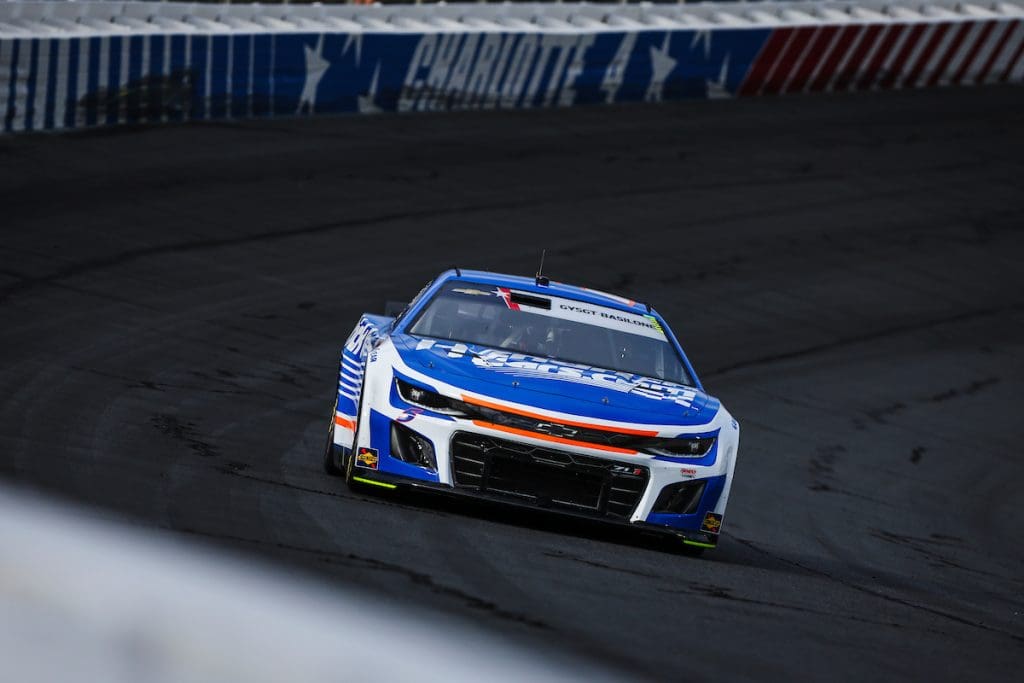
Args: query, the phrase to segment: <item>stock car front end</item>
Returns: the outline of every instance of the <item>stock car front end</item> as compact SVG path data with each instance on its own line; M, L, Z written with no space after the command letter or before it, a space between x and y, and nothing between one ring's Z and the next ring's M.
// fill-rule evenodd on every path
M705 393L671 331L654 311L628 300L580 288L482 272L450 271L426 288L397 321L366 316L347 343L339 380L339 395L330 446L351 483L386 487L412 486L489 499L671 533L697 548L715 547L721 531L737 455L739 426L718 400Z

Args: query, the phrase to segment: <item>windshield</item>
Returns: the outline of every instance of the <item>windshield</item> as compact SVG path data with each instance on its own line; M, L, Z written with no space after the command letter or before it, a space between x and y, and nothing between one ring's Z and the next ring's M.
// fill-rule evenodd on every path
M456 281L445 284L417 317L408 332L414 335L483 346L650 377L690 386L693 382L656 318L589 303L480 284Z

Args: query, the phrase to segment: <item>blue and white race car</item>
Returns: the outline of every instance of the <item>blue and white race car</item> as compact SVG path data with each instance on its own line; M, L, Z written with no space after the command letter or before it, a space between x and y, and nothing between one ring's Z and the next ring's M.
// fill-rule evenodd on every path
M323 466L331 474L343 474L350 485L425 488L572 514L674 534L693 549L714 548L720 535L736 462L739 426L718 400L706 394L681 347L664 320L648 306L613 295L547 280L454 269L431 281L396 318L364 314L345 344L339 369L337 398L325 449Z

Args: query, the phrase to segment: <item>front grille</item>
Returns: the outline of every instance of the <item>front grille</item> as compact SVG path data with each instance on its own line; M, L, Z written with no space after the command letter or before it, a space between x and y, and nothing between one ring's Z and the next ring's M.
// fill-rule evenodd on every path
M584 442L637 450L642 443L652 440L648 438L639 438L635 435L560 423L556 420L544 420L489 408L470 403L468 407L471 417L479 418L491 423L523 430L542 433Z
M536 447L512 441L458 431L451 440L453 481L457 487L473 489L514 499L541 508L561 509L601 517L630 518L647 486L649 475L648 468L636 464L605 460L567 452Z
M626 432L616 431L612 428L604 429L560 422L555 419L536 418L480 405L476 403L462 403L460 408L470 419L479 419L497 425L578 441L634 451L650 451L656 448L655 453L677 455L683 457L699 457L705 455L714 443L714 436L705 436L669 438L645 435L641 432ZM655 430L647 434L657 434Z

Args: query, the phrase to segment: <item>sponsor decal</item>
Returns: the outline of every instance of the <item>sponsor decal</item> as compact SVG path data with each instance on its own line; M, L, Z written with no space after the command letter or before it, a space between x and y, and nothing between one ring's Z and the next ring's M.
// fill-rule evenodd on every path
M589 385L622 393L631 393L653 399L673 402L685 408L690 408L698 393L691 388L626 372L611 371L601 368L531 356L520 353L491 349L472 350L462 343L446 343L428 339L420 339L416 347L417 352L429 349L444 350L448 358L461 358L468 355L475 367L517 377L558 380Z
M713 534L719 534L723 519L722 515L711 512L707 512L704 517L701 527L701 530Z
M358 450L355 462L356 466L376 470L378 469L379 458L377 449L361 447Z
M570 438L574 437L578 434L579 430L559 424L553 423L540 423L535 426L536 431L553 436L565 438Z
M446 351L449 358L460 358L468 353L472 353L464 343L459 343L449 344L437 342L429 339L421 339L418 343L416 349L417 351L434 348Z
M652 317L648 316L588 305L583 303L565 299L551 298L554 304L552 308L554 317L585 323L602 327L635 334L664 341L666 337L660 325Z
M575 82L584 71L585 55L597 40L595 34L515 33L486 32L482 33L428 33L419 39L411 58L403 56L409 63L396 106L399 111L421 111L454 109L568 106L576 101Z
M650 322L653 328L659 332L664 333L664 331L657 319L653 316L648 315L644 317L646 317Z
M417 407L407 409L400 415L395 420L401 423L406 423L412 421L415 417L423 412L423 409Z
M493 290L485 291L476 287L466 286L449 290L464 295L498 297L509 310L526 313L521 319L526 325L533 315L580 323L597 328L610 329L667 343L667 337L659 322L653 316L554 296L539 297L535 293L499 286Z
M362 350L368 339L372 339L376 338L376 330L371 322L362 317L347 341L344 349L356 356L360 356Z
M621 392L638 394L648 398L671 401L688 409L697 395L693 389L625 372L616 372L574 363L565 363L544 358L537 358L518 353L485 349L473 355L471 360L475 366L513 376L560 380L590 385Z
M688 478L693 478L697 476L698 470L692 467L684 467L680 469L681 475Z

